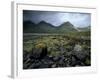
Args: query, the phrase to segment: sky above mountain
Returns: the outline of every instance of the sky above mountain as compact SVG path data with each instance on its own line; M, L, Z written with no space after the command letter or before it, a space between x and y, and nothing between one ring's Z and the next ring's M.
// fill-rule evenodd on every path
M91 14L87 13L83 13L69 12L62 12L48 11L38 11L24 10L23 13L23 19L24 21L29 20L37 24L42 21L44 21L51 24L55 26L58 26L64 23L65 22L69 21L71 23L76 27L84 27L92 25L91 24Z

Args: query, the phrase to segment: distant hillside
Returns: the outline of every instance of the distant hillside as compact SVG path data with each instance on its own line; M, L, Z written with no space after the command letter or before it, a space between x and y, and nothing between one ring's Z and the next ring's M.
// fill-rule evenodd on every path
M44 21L39 22L41 23L35 24L33 22L29 21L24 21L23 24L23 32L26 33L64 33L76 31L78 30L76 29L75 28L70 22L66 22L62 24L59 26L53 26L52 24L44 22Z
M89 26L82 28L78 28L79 31L90 31L91 27Z

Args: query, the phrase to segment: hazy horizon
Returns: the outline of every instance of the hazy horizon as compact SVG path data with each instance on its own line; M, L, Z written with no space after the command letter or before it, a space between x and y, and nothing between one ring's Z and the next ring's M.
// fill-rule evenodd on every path
M25 21L29 20L36 24L40 23L41 21L45 21L44 22L52 24L54 26L59 26L64 23L66 22L70 22L72 24L76 27L82 27L91 26L91 14L89 13L83 13L69 12L64 12L50 11L35 11L27 10L23 10L23 21Z

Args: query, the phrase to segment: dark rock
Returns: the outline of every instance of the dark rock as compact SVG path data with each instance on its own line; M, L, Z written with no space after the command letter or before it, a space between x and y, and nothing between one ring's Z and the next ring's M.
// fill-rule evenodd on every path
M54 68L58 65L54 64L50 67Z
M28 58L29 60L29 56L30 56L28 52L27 51L23 51L23 63L27 61Z
M63 61L62 59L58 61L58 66L60 67L64 67L65 66L64 59Z
M71 62L71 66L73 66L77 65L77 61L75 57L73 56L72 55Z
M47 48L46 45L43 49L42 47L42 51L40 55L40 58L42 58L46 56L48 52L47 53Z
M87 55L83 53L85 52L80 51L78 52L76 52L72 55L78 60L84 61L87 56Z
M54 57L50 55L47 57L51 60L53 60Z
M52 64L54 64L54 62L50 60L48 63L51 67Z
M47 47L46 46L42 48L33 48L32 50L32 54L31 52L30 58L40 59L44 58L47 54Z
M75 65L75 67L80 67L80 65Z
M61 54L64 54L66 51L66 49L62 46L61 45L60 50Z
M36 62L38 63L33 63L33 64L29 66L29 69L39 68L42 64L41 62Z
M59 56L55 56L54 58L53 56L53 61L57 61L61 59L60 58Z
M44 64L48 64L49 60L47 59L43 59L40 61Z
M48 68L51 67L47 64L42 63L39 68Z
M63 54L60 58L60 59L64 60L65 58Z
M24 63L23 68L24 69L28 69L31 64L29 63Z

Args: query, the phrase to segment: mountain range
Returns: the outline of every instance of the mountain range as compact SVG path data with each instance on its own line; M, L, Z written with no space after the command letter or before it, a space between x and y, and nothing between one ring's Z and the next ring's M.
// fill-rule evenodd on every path
M31 21L24 21L23 24L23 32L26 33L64 33L71 32L75 31L73 32L81 31L88 30L88 27L84 28L75 28L75 26L69 22L65 22L59 26L55 26L51 24L44 21L39 22L41 23L36 24Z

